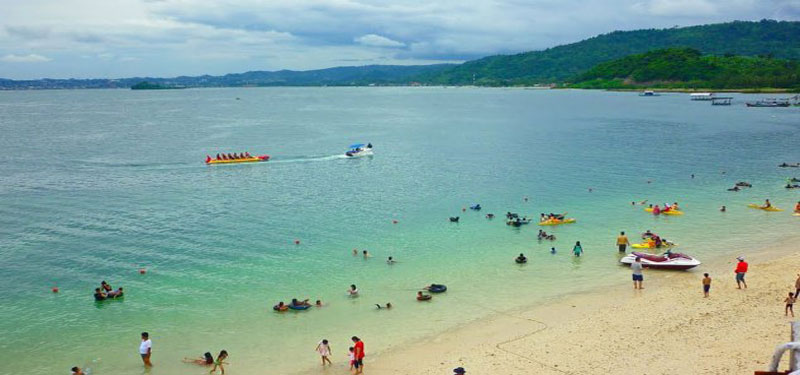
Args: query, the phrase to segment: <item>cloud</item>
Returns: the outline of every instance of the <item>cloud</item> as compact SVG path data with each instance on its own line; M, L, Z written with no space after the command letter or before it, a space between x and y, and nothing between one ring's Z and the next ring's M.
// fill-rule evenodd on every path
M405 43L393 40L386 37L375 34L367 34L361 36L354 39L354 41L360 44L368 46L381 47L404 47Z
M35 54L21 55L9 54L2 57L0 57L0 61L4 62L21 63L30 63L45 62L52 61L52 59L46 57L41 55Z
M166 76L188 74L221 74L251 70L314 69L341 65L347 61L388 64L418 64L462 61L489 55L535 50L573 42L610 31L668 27L767 18L800 20L800 0L587 0L575 1L551 0L227 0L118 0L103 2L92 0L27 0L5 2L0 17L0 54L4 60L20 60L19 51L42 57L53 58L49 64L6 64L1 74L9 78L70 77Z

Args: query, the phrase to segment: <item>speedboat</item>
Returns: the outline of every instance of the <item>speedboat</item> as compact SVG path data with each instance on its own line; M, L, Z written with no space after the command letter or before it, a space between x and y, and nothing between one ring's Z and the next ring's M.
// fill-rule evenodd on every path
M358 157L369 156L373 155L373 149L371 143L366 144L360 143L358 144L354 144L349 146L349 150L345 154L346 156L351 158Z
M620 262L627 265L634 263L636 258L639 257L643 266L652 269L662 269L685 270L695 267L701 264L700 261L686 254L668 252L661 255L650 254L639 252L632 252L632 253L622 258Z
M205 163L210 165L213 164L227 164L244 163L261 162L265 162L270 159L270 155L260 155L258 156L254 156L242 158L234 159L215 159L207 156Z

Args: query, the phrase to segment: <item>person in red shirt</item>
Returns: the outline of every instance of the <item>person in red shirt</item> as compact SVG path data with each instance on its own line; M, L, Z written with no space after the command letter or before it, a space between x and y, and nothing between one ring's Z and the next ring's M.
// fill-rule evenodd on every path
M748 263L745 262L743 257L737 257L738 262L735 270L736 276L737 288L742 290L742 284L746 290L747 286L745 280L745 275L748 270Z
M359 374L363 373L363 359L365 355L364 350L364 344L358 337L354 336L351 338L354 343L354 366L356 370L354 374Z

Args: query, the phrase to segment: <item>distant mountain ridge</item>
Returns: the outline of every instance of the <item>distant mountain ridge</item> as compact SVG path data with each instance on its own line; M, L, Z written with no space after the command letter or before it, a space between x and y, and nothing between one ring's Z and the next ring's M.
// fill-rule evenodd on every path
M410 66L392 65L376 65L341 67L304 71L281 70L277 71L254 71L216 76L207 75L199 76L181 76L172 78L138 77L115 79L62 79L16 80L0 79L0 89L62 89L85 88L129 88L143 82L154 85L185 88L196 87L235 87L258 86L319 86L323 85L340 86L407 83L424 74L433 74L453 66L452 64L437 64L433 65L414 65Z
M575 78L575 82L568 86L573 88L616 89L665 88L672 89L751 89L760 88L800 90L800 61L754 56L726 56L704 55L699 51L691 48L668 48L628 56L608 62L602 63Z
M299 86L318 86L322 85L341 86L377 84L403 85L415 82L436 85L475 85L492 86L527 85L546 83L568 83L597 65L627 56L665 48L687 47L695 49L706 55L766 56L790 60L800 60L800 22L763 20L758 22L742 21L677 28L618 31L600 35L581 41L542 50L509 55L491 56L457 65L449 64L407 66L385 65L351 66L305 71L256 71L218 76L185 76L170 78L141 77L117 79L82 79L0 80L0 89L113 88L126 88L142 82L158 85L182 87Z
M634 54L671 47L689 47L700 51L704 54L757 56L764 55L793 60L800 59L800 22L764 20L757 22L741 21L679 28L618 31L600 35L578 42L542 50L510 55L491 56L467 62L437 74L429 74L423 79L429 83L450 85L473 84L484 85L517 85L542 83L563 82L584 72L598 64Z

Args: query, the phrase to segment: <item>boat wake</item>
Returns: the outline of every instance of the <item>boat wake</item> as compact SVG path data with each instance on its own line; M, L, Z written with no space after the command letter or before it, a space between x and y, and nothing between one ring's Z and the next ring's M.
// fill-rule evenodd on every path
M343 154L336 154L338 155L318 156L310 156L306 157L302 156L298 157L283 159L271 159L267 164L276 163L297 163L320 162L334 160L345 159L349 158Z

